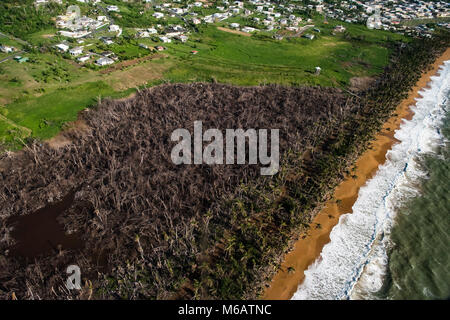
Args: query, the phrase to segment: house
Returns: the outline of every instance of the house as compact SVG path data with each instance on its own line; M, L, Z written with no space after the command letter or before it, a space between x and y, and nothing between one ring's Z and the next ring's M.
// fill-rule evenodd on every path
M239 28L240 26L240 24L238 23L231 23L230 26L232 28Z
M149 49L148 45L141 43L139 43L139 47L146 49Z
M196 54L199 52L197 50L193 50L192 52L191 50L191 54L195 55Z
M149 38L150 36L149 32L147 31L138 31L137 35L135 35L139 38Z
M102 52L101 55L104 57L106 57L114 59L115 57L115 53L111 51L104 51L106 52Z
M15 55L14 60L15 60L20 63L26 62L30 59L28 57L16 56Z
M102 66L109 65L114 63L114 60L110 58L106 57L102 57L98 59L97 59L95 63L100 66Z
M162 46L157 46L154 48L158 51L162 51L166 50L166 48Z
M10 53L15 51L15 48L11 46L1 45L0 46L0 51L1 51L5 53Z
M162 41L164 43L170 43L171 41L171 39L165 36L161 36L160 38L159 36L160 41Z
M83 52L83 48L81 47L76 47L71 49L70 48L69 53L73 56L77 56L82 54Z
M163 18L164 16L164 14L160 12L155 12L152 16L156 18L157 19Z
M345 26L339 25L335 27L334 30L336 32L343 32L347 29L344 27Z
M258 31L258 29L251 27L247 26L243 28L242 27L242 31L248 33L255 32L253 31Z
M184 43L185 42L187 42L188 38L186 35L179 35L175 37L175 38Z
M58 31L59 34L65 37L73 38L76 39L81 38L89 34L89 31L84 30L76 31L69 31L61 30L63 31Z
M107 45L110 45L114 43L110 38L108 38L102 37L101 40L103 42Z
M197 18L193 18L192 21L193 24L196 25L200 24L201 22L201 20Z
M69 46L65 44L61 43L54 46L60 51L63 52L67 52L68 49L69 51Z
M181 8L173 8L170 10L173 14L178 15L180 15L184 13L184 10Z
M309 39L309 40L313 40L315 36L311 34L306 34L302 37Z
M210 16L206 16L203 18L204 22L209 23L213 23L214 21L213 17L211 16L213 15L208 15Z
M118 12L120 11L117 5L109 5L105 8L110 12Z
M120 27L117 25L113 24L109 26L109 31L112 32L116 32L120 31Z
M78 63L79 62L83 62L81 63L88 61L90 59L90 55L85 55L87 56L84 56L77 58Z

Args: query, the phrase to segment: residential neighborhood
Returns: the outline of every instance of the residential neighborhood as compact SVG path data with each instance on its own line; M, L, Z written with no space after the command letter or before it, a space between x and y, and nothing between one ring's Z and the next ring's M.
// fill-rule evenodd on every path
M430 36L436 27L450 28L450 3L443 1L404 1L400 0L342 1L325 1L319 0L278 2L266 0L232 1L227 0L211 2L207 1L171 0L166 1L90 0L35 0L35 6L59 5L67 8L65 13L52 17L56 31L54 39L60 41L52 45L56 53L63 54L80 64L88 66L105 66L128 58L122 52L136 52L133 57L158 51L156 47L166 44L186 43L201 25L217 25L222 31L237 32L242 34L267 36L278 41L294 37L299 37L313 41L322 30L314 25L314 21L338 21L349 24L367 24L368 27L411 36ZM102 55L108 46L114 51L120 47L116 61ZM0 43L0 51L4 53L12 53L16 48ZM334 34L345 32L346 27L338 24L334 29ZM82 9L79 13L74 8L74 4ZM95 60L94 56L100 57Z
M50 17L54 23L54 33L45 44L56 53L81 65L91 68L101 67L125 60L141 57L159 51L157 48L169 44L175 48L180 44L197 42L201 36L198 29L210 26L215 26L222 31L244 35L270 38L276 41L286 41L293 38L300 38L315 42L321 31L318 23L326 24L330 21L334 21L333 35L346 32L347 24L366 25L370 29L378 29L409 36L429 37L436 28L450 28L450 4L444 1L422 1L380 0L362 1L346 0L342 1L304 0L282 2L266 0L252 0L232 1L228 0L210 1L176 0L159 1L143 0L35 0L34 5L39 10L48 6L59 6L61 14ZM3 43L0 37L0 52L7 54L18 50L14 45ZM115 60L103 55L105 51L115 52Z

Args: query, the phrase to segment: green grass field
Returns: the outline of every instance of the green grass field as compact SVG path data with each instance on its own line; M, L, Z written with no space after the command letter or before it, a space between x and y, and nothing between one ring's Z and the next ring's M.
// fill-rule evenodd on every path
M302 38L289 38L279 41L270 38L267 32L249 37L218 30L216 25L201 26L198 33L191 34L187 43L181 43L177 41L165 45L168 49L166 58L149 62L140 68L150 73L157 69L164 70L155 81L154 77L147 85L152 85L165 82L215 81L240 85L253 85L275 83L287 85L312 85L346 87L352 77L372 76L381 72L388 61L389 54L388 43L394 40L404 40L402 36L382 31L368 30L365 26L347 25L347 33L333 35L332 30L337 23L324 24L316 23L321 32L315 32L316 37L313 41ZM113 74L105 76L89 69L77 67L76 63L51 52L45 53L36 52L28 54L31 62L20 64L12 60L0 65L0 107L3 103L3 117L0 121L0 141L6 142L11 148L20 147L19 139L30 138L47 139L57 134L66 122L75 120L79 111L96 103L99 97L121 97L129 95L135 89L133 84L127 91L116 91L111 85L120 81L126 84L127 80ZM145 43L151 46L160 45L146 38L112 45L110 49L122 56L130 59L148 54L149 51L138 47L137 43ZM51 34L53 30L46 30L33 35L35 43L46 34ZM321 67L322 71L319 76L314 75L315 66ZM191 54L193 50L199 51L196 55Z
M264 83L276 83L290 85L347 86L351 77L370 76L380 73L388 61L389 51L385 46L386 42L402 37L386 32L369 30L362 26L349 26L348 34L357 36L362 39L347 40L343 34L331 35L333 25L320 25L321 33L316 33L316 38L312 40L301 38L292 38L279 41L268 38L260 39L256 36L249 37L230 33L219 30L213 26L203 28L185 44L175 43L166 44L171 54L179 60L177 66L166 75L169 80L176 82L201 81L209 81L213 78L220 82L224 82L242 85L256 85ZM321 67L322 71L320 77L313 74L316 66ZM191 50L198 50L198 55L191 55Z

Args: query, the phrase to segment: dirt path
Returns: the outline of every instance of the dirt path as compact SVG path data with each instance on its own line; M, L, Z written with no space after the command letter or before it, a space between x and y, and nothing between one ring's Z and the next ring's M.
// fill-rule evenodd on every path
M336 189L333 198L340 200L338 204L335 200L330 200L314 219L308 232L308 236L297 241L292 250L285 257L281 267L261 298L275 300L290 299L304 279L304 271L319 257L323 247L330 241L330 232L338 222L341 215L352 212L352 207L358 196L359 188L376 173L379 165L384 163L386 154L397 141L394 137L394 133L400 126L403 119L411 119L413 114L409 107L415 104L415 99L420 97L419 91L427 85L431 77L436 74L443 62L450 59L450 48L435 62L431 70L424 73L409 95L398 107L396 111L397 116L393 117L386 122L382 130L375 138L372 144L373 148L365 152L356 163L357 169L354 173L358 178L347 177Z
M125 68L133 66L142 62L161 58L165 56L166 55L158 54L152 54L154 55L150 55L140 58L133 59L131 60L127 60L116 64L106 69L100 71L99 73L102 74L108 74L115 71L122 70Z
M235 30L223 27L218 27L216 28L222 31L231 33L245 36L250 37L251 35L250 33L242 32L244 31Z

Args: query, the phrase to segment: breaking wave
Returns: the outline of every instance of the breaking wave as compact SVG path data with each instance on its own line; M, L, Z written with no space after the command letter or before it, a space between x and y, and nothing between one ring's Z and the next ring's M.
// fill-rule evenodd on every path
M403 122L394 137L399 140L387 153L385 163L379 166L377 173L361 188L351 213L342 215L330 235L331 241L324 247L320 256L305 272L305 279L291 299L373 299L375 294L382 287L388 261L388 251L390 244L390 231L395 222L396 211L402 204L419 194L420 181L427 175L417 162L424 154L432 154L436 148L445 142L440 130L440 126L450 107L450 59L440 69L439 75L432 77L429 86L420 92L422 96L412 108L414 115L411 120Z

